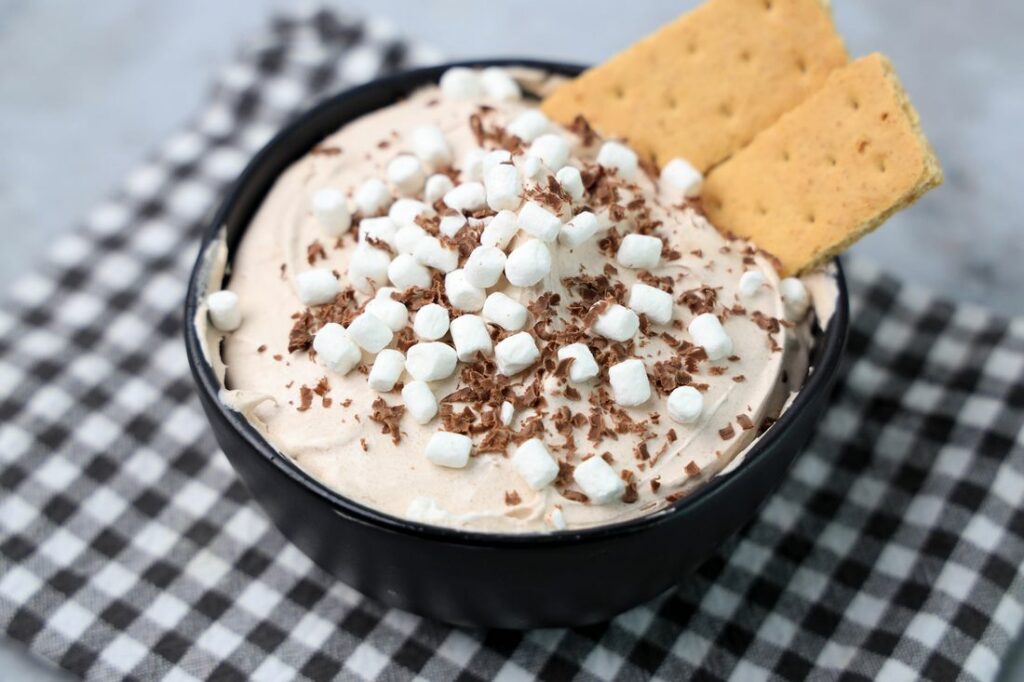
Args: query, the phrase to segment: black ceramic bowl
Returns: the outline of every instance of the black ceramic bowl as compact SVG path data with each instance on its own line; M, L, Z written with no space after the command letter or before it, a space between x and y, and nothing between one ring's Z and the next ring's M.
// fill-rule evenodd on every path
M264 510L286 536L326 571L379 602L454 624L483 627L522 628L545 626L574 626L602 621L657 595L681 581L753 517L777 487L814 430L827 403L847 336L848 308L843 273L838 272L838 298L835 314L815 344L812 372L794 403L749 452L744 463L731 473L717 477L664 512L602 527L540 534L498 535L430 526L385 514L338 495L299 469L291 460L274 450L241 415L223 406L218 398L219 381L204 358L192 321L205 290L200 259L191 277L185 308L185 339L189 361L204 409L220 446ZM233 250L277 176L327 135L357 117L390 104L419 87L437 80L450 64L401 73L347 91L330 98L288 125L253 159L229 192L205 234L203 250L226 225L228 247ZM471 65L522 65L571 76L582 67L525 60L494 60Z

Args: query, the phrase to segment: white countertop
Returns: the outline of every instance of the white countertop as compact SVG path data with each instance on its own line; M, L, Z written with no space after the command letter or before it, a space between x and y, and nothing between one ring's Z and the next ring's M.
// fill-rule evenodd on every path
M244 3L211 3L201 0L155 3L109 0L98 4L56 0L46 3L0 0L0 108L0 228L8 242L0 252L0 286L5 286L26 270L58 232L69 228L165 137L182 126L201 103L215 66L226 63L239 39L258 31L283 0L250 0ZM1024 5L1016 0L992 0L983 12L962 0L898 3L887 0L834 2L837 22L853 55L882 50L890 55L922 115L923 124L945 167L946 185L854 247L858 255L872 259L906 279L937 289L954 299L975 301L1008 314L1024 315L1024 238L1024 196L1019 169L1024 153L1024 83L1019 76L1024 44L1016 35L1024 24ZM484 56L527 56L585 62L598 61L697 3L693 0L649 0L626 11L619 0L589 0L583 13L578 3L546 3L543 12L523 12L521 3L494 1L483 8L472 0L349 0L337 5L360 13L391 17L400 33L431 43L450 59ZM22 653L18 647L0 640L0 669L12 679L65 679ZM1019 642L1000 679L1024 679L1024 645Z

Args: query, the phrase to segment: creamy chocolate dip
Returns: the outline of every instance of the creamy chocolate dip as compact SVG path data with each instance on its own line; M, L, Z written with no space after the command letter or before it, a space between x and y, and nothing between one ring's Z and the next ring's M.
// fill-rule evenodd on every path
M731 465L778 416L806 376L813 313L806 313L808 292L796 279L782 285L771 260L746 242L725 237L702 217L697 189L637 162L624 144L609 144L580 120L569 131L539 117L533 102L498 73L458 72L396 104L343 126L282 174L263 202L233 255L227 288L236 295L242 323L229 333L214 328L222 313L204 307L197 322L207 341L208 357L223 377L223 403L242 413L273 445L311 475L346 497L384 512L436 524L499 533L522 533L607 524L657 512ZM446 344L460 357L453 371L426 384L438 404L438 415L420 424L409 360L418 353L434 372L444 374L447 355L409 349L429 343ZM417 312L430 304L419 330L429 330L430 313L477 317L452 326L437 339L416 337ZM559 357L559 349L582 343L596 362L596 377L574 382L572 374L587 375L586 359ZM226 250L212 254L214 288L218 288ZM447 253L441 263L422 241L434 238ZM527 307L526 321L515 329L515 308L510 301ZM397 363L398 377L388 391L387 362ZM812 291L834 296L819 273ZM439 431L469 437L433 441ZM329 322L341 327L323 332L315 351L314 338ZM424 276L423 286L395 287ZM502 253L480 251L481 239ZM460 343L453 339L452 329L466 330Z

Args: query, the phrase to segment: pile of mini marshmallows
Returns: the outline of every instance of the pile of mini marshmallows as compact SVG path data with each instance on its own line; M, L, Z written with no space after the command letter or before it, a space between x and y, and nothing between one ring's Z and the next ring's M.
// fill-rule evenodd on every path
M367 382L377 392L391 392L405 371L413 380L404 383L400 394L412 419L427 425L438 414L438 402L429 383L451 378L460 362L473 362L479 354L494 358L498 373L511 377L533 366L542 356L533 335L523 330L529 314L525 306L501 291L487 292L504 278L516 288L541 285L552 271L552 247L576 248L605 229L597 215L583 210L566 221L540 204L522 199L525 183L543 183L552 174L576 204L585 193L580 169L570 164L571 144L539 110L529 109L512 120L506 129L529 146L526 153L513 159L509 151L472 148L462 160L460 185L438 170L452 165L453 153L444 133L435 126L419 126L411 135L412 154L398 154L386 165L386 180L367 179L353 194L355 209L365 217L358 223L358 243L346 274L353 288L373 297L348 327L328 322L313 336L317 362L342 376L360 365L364 352L375 356ZM592 333L621 343L637 335L642 313L654 324L669 324L674 314L671 294L638 281L631 288L627 306L609 304L591 325ZM518 84L502 69L451 68L439 81L444 98L508 101L522 97ZM417 217L430 216L438 199L453 211L439 220L439 231L452 238L469 222L465 214L488 208L497 212L483 227L479 244L460 269L458 254L417 224ZM418 340L405 354L387 347L409 321L409 310L391 294L412 287L430 288L433 270L444 273L444 290L451 307L462 314L452 320L447 308L432 302L415 311L412 329ZM627 407L640 406L651 398L651 386L643 361L633 357L608 368L614 402ZM529 440L517 449L511 463L535 491L549 485L559 473L557 463L540 440ZM312 194L311 211L327 236L339 236L351 230L353 212L343 191L327 187ZM593 502L607 502L621 496L623 481L603 459L594 456L575 468L575 480ZM663 244L658 237L628 233L622 240L615 258L624 269L651 270L659 266ZM314 268L294 276L298 298L309 307L333 302L342 286L329 268ZM713 361L731 356L733 344L716 315L707 312L692 319L687 329ZM429 441L425 455L437 465L458 468L468 464L472 440L458 433L438 432ZM686 161L677 158L665 165L660 177L661 188L680 198L699 195L703 176ZM597 163L628 182L640 171L637 154L624 144L608 140L598 149ZM573 357L568 379L581 385L598 377L600 367L586 343L572 343L557 350L559 360ZM683 385L670 393L666 409L675 422L689 424L700 419L704 398L696 389ZM234 331L242 323L236 294L223 290L207 297L211 323L221 331ZM783 280L782 295L801 314L807 306L807 293L798 279ZM753 296L767 283L761 271L747 271L739 284L742 295ZM493 345L488 323L513 333ZM511 424L513 407L507 403L501 408L501 422ZM392 251L375 247L384 242ZM522 233L513 250L507 248Z

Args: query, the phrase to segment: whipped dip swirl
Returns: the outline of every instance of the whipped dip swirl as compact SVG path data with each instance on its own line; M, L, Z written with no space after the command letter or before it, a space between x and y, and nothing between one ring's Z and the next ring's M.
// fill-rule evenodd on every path
M547 120L523 91L541 87L535 73L515 81L505 71L452 69L440 83L346 125L288 168L268 193L232 258L226 291L212 293L198 320L211 361L222 376L224 404L243 413L274 447L337 493L387 513L440 525L503 533L548 531L612 523L659 511L741 459L742 453L778 416L806 376L812 319L808 289L797 279L780 280L770 258L742 240L727 239L703 218L699 206L700 175L681 159L658 174L621 142L603 138L580 119L568 130Z

